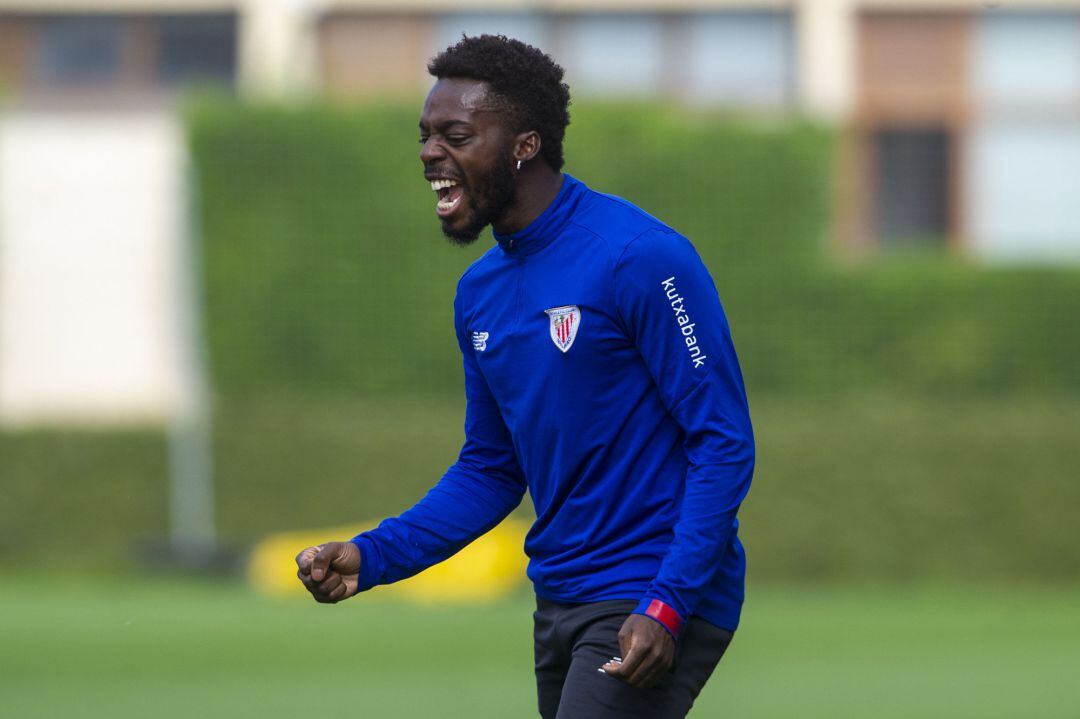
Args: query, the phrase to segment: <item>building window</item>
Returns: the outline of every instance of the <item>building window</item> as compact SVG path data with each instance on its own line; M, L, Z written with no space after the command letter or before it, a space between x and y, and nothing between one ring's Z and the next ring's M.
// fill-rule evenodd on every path
M947 237L949 220L949 201L950 138L946 129L881 129L873 135L874 153L876 157L874 177L876 189L876 233L884 247L905 248L942 244Z
M781 106L790 103L793 83L793 37L790 14L785 12L727 12L687 16L684 32L687 74L685 88L686 94L691 100L750 106Z
M976 90L983 101L995 106L1067 106L1080 100L1080 14L1053 13L1031 14L1009 13L995 14L979 18L976 34L974 69Z
M47 85L111 84L119 79L121 64L121 51L123 20L115 17L64 16L42 18L39 23L37 53L34 61L35 79Z
M190 82L213 82L231 85L235 79L237 50L235 17L231 15L174 15L157 18L159 41L157 60L157 75L161 82L172 85Z
M970 127L965 166L966 213L973 247L981 256L997 260L1047 260L1080 258L1080 101L1080 12L1006 12L987 14L978 19L974 44L973 71L978 110Z
M966 171L970 197L968 210L974 245L980 255L993 259L1080 259L1080 136L1080 123L1073 119L1023 120L986 121L973 129L970 145L970 158Z
M647 15L604 15L581 16L571 20L565 41L568 45L567 68L571 87L583 94L610 96L649 96L659 91L662 77L663 44L662 39L662 24L660 18Z
M439 18L435 33L435 46L432 53L437 53L461 40L463 33L471 37L483 34L501 34L545 50L546 36L543 19L540 15L522 12L508 13L460 12L444 15Z

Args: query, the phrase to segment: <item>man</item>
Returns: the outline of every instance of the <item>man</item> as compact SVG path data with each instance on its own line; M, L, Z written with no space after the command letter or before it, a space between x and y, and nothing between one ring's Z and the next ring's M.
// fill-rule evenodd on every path
M598 193L561 171L569 100L562 69L539 50L515 40L487 35L464 39L432 60L428 69L437 80L426 100L420 121L421 161L437 197L436 212L449 240L466 245L490 224L497 243L463 274L455 300L456 335L463 355L467 402L464 445L457 461L416 506L349 541L307 548L297 556L299 578L320 602L337 602L374 586L403 579L447 558L502 521L529 491L538 516L524 544L537 599L535 649L540 714L545 718L684 717L736 631L743 597L744 556L737 535L736 512L749 487L754 463L753 439L742 379L715 285L691 244L679 234L624 200Z

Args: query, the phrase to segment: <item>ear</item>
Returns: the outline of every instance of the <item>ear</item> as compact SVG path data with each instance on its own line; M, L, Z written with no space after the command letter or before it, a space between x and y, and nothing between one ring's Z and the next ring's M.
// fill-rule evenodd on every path
M537 131L528 131L520 134L514 139L514 150L513 155L514 159L522 162L526 162L533 159L539 154L541 146L541 139Z

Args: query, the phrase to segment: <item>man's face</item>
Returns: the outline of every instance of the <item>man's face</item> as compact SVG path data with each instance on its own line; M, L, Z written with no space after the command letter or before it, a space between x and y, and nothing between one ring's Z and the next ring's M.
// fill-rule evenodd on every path
M453 243L464 245L474 241L485 227L498 219L514 200L513 151L513 134L507 126L505 115L496 109L485 83L466 79L440 79L431 90L425 102L419 125L422 145L420 158L424 165L425 178L431 182L437 195L436 211L444 233Z

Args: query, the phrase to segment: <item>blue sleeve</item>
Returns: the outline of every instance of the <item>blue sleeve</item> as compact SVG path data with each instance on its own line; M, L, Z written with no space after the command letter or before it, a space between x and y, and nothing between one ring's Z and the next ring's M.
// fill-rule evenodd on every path
M684 448L688 461L682 505L667 555L636 611L644 614L655 599L669 605L684 622L693 612L735 534L737 511L749 488L754 466L754 442L744 385L727 322L712 278L690 242L675 232L658 228L644 233L627 246L615 267L616 300L623 323L637 346L667 408L684 432Z
M376 529L360 534L352 540L361 552L359 591L405 579L448 558L494 527L520 504L527 486L516 457L509 432L476 361L471 343L467 341L463 327L459 290L455 303L455 329L464 360L466 398L465 441L458 458L438 482L416 505L397 517L384 520Z

